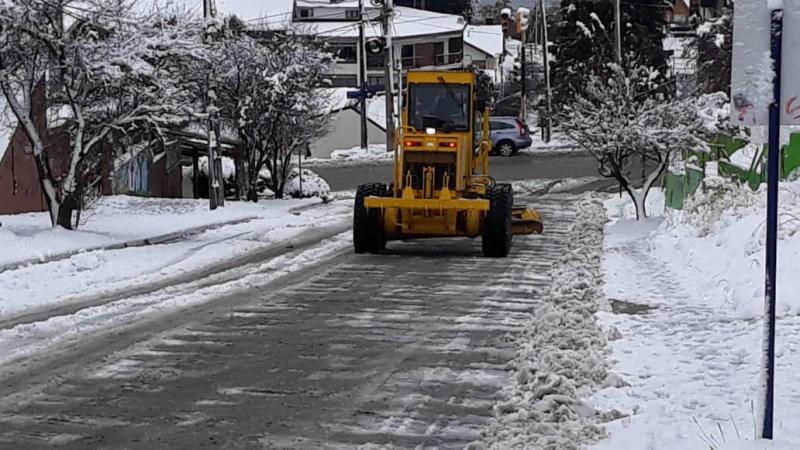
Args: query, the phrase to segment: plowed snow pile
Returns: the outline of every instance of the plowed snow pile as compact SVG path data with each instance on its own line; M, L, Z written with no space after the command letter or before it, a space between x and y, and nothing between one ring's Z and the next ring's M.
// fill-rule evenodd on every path
M577 216L564 238L567 247L563 255L553 268L550 294L544 296L541 306L535 310L525 334L519 338L520 349L512 367L515 373L513 384L503 389L503 397L508 399L495 405L495 419L486 442L494 449L521 448L578 449L605 436L601 424L617 417L617 412L600 413L583 401L595 390L606 385L617 385L617 379L609 374L607 334L597 323L595 315L603 301L600 266L605 216L599 197L587 196L581 198Z

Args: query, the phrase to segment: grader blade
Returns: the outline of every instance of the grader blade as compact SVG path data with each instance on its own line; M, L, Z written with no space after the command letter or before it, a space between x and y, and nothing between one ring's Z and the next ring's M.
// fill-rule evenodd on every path
M543 223L540 216L537 211L524 205L515 205L512 210L512 230L514 235L543 234Z

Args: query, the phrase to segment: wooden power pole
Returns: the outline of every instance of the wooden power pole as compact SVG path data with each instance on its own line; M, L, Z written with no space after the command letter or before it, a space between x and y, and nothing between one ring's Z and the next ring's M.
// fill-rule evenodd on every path
M386 46L384 50L385 60L385 69L384 82L385 86L386 144L386 148L387 152L394 152L395 148L394 94L394 70L393 31L393 0L385 0L382 13L382 23ZM403 76L401 71L400 77Z

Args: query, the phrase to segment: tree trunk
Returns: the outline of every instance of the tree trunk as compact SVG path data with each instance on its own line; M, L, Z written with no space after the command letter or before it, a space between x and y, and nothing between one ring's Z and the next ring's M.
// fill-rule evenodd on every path
M251 201L255 203L259 202L258 201L258 193L256 188L252 187L250 187L247 191L247 201Z

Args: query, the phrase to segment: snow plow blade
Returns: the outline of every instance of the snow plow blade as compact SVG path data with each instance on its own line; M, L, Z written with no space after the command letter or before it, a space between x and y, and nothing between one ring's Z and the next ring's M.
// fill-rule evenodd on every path
M514 206L512 210L512 230L514 235L543 234L543 224L540 216L536 210L523 205L518 206Z

